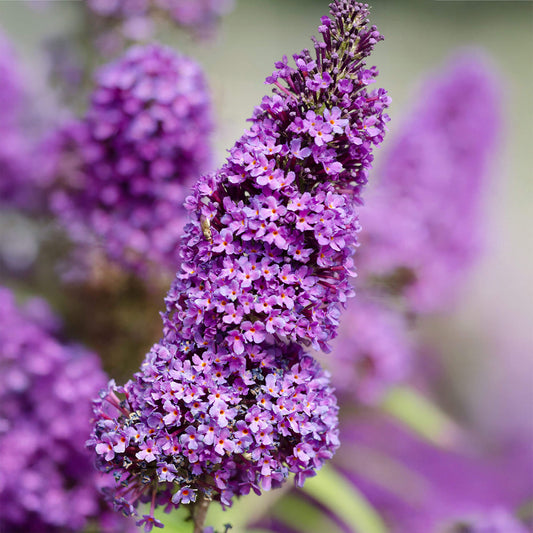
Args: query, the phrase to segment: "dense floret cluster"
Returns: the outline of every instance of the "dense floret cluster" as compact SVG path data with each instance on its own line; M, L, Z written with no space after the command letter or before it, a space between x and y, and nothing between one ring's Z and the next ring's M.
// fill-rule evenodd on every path
M101 16L127 20L142 17L147 17L152 11L161 11L170 16L173 21L180 25L193 28L197 30L211 27L220 17L228 12L233 8L234 0L88 0L88 5L92 11Z
M366 69L362 61L381 37L374 27L368 28L365 23L366 12L361 6L340 3L333 5L333 19L323 18L321 28L325 43L316 42L317 60L312 60L308 51L295 55L296 69L289 67L286 60L277 64L278 70L266 80L276 86L276 94L265 97L253 116L251 129L235 144L225 165L215 174L206 175L200 179L186 203L194 221L187 226L181 253L183 265L167 297L166 334L178 329L181 337L192 338L198 330L202 338L212 339L222 331L226 333L223 343L240 354L246 345L260 344L266 337L311 344L318 349L329 349L328 341L335 336L342 305L353 292L349 280L359 226L355 209L372 160L371 147L382 141L387 115L383 113L390 100L383 89L367 90L377 73L376 68Z
M279 487L292 472L299 485L329 458L338 446L336 401L326 375L312 358L303 354L299 345L271 346L265 353L251 352L239 355L222 347L211 346L201 353L190 358L191 343L180 344L162 344L153 346L135 379L122 388L112 385L97 403L96 413L98 420L91 444L99 457L99 468L113 471L125 486L114 494L115 501L125 512L133 513L138 498L150 499L153 491L158 491L158 500L177 505L196 501L198 495L230 505L233 496Z
M84 530L90 520L98 519L103 531L116 532L123 529L124 524L107 509L97 488L102 482L84 445L90 428L91 399L106 381L97 356L78 346L70 346L59 343L51 333L57 326L57 320L41 299L30 301L24 309L17 306L10 291L0 288L0 506L0 530L12 533L71 532Z
M498 96L492 72L477 58L464 58L454 62L446 72L425 85L422 101L408 119L382 167L380 179L374 193L368 200L368 207L361 211L363 251L358 257L358 266L364 274L381 278L396 289L403 291L415 311L423 312L437 309L449 302L466 269L479 253L481 208L490 162L500 124L498 113Z
M60 135L63 146L56 191L52 198L53 209L74 239L83 244L95 241L104 247L107 257L143 274L148 262L173 271L178 263L176 249L186 215L181 206L192 182L210 163L209 134L212 126L209 95L203 73L196 63L162 46L133 47L120 59L101 69L97 75L97 86L93 94L90 107L85 118L66 127Z
M404 380L409 373L412 358L413 348L406 322L402 315L378 299L373 299L359 293L357 298L351 301L341 321L339 336L333 341L331 354L325 362L332 372L332 381L337 391L352 397L355 401L372 404L379 401L388 388Z
M299 344L310 344L327 349L329 341L335 334L342 305L352 293L349 278L358 225L355 210L372 161L371 148L383 139L389 99L384 90L367 91L378 71L366 68L364 60L381 36L374 27L368 27L366 6L338 0L331 5L332 18L322 18L323 43L315 40L316 59L307 50L295 56L296 68L289 67L285 57L267 82L275 85L274 96L266 96L251 120L252 128L235 144L225 165L218 172L202 177L185 203L191 214L179 252L182 264L166 300L164 340L151 351L136 378L121 389L113 385L96 406L97 422L91 443L99 457L99 468L112 471L128 488L114 492L116 504L133 513L139 499L176 506L200 499L216 499L229 506L233 496L279 486L292 471L298 484L315 472L337 447L337 407L326 375ZM149 525L154 522L153 511L142 519Z

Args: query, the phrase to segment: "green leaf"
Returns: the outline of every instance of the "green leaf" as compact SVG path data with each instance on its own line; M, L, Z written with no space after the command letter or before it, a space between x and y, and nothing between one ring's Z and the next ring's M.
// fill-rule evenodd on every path
M458 438L460 432L458 427L448 416L429 400L417 391L408 387L398 387L391 390L382 403L381 407L387 413L402 422L419 435L433 443L440 446L448 446Z
M235 499L232 507L224 511L219 503L213 503L210 505L206 521L206 526L212 526L217 530L223 530L224 524L230 523L233 527L230 533L239 533L248 532L247 525L253 523L265 514L270 512L271 509L278 500L282 498L287 489L282 488L267 492L265 492L260 496L252 494Z
M387 529L383 521L377 512L357 488L331 467L327 465L319 471L317 476L307 479L302 490L327 507L348 525L352 526L362 533L386 533ZM329 529L311 529L308 531L329 531Z
M342 533L338 525L334 523L331 519L318 509L313 507L311 503L297 496L297 493L293 492L285 496L277 505L273 513L275 517L289 526L296 531L303 533L316 533L320 532L337 533Z
M155 513L156 518L160 520L165 526L164 532L169 533L193 533L194 527L193 521L189 519L190 515L190 511L186 507L182 507L177 510L173 510L171 513L167 514L160 510Z

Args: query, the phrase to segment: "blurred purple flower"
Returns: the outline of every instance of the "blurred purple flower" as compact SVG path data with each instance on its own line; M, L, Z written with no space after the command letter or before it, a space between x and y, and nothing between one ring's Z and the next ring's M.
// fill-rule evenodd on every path
M198 30L211 28L218 19L232 10L235 4L235 0L153 0L157 7L168 12L174 21L183 26L189 27Z
M381 168L381 178L361 214L363 249L356 262L364 276L381 278L394 288L402 290L416 312L436 311L449 303L469 267L478 255L481 238L481 208L500 122L500 102L494 74L478 57L459 58L447 70L425 83L420 101L399 132Z
M324 358L324 362L332 372L332 382L338 392L346 396L346 400L372 404L380 400L388 388L405 380L409 376L413 353L413 343L410 338L406 321L398 311L388 307L380 299L373 299L359 292L356 299L352 300L341 320L341 325L338 338L333 341L331 354Z
M168 272L176 269L178 262L176 247L185 219L182 203L192 183L210 163L210 133L212 128L210 98L202 71L192 60L175 54L171 49L155 45L131 48L125 56L97 71L97 84L86 117L67 126L56 137L59 158L52 207L73 239L82 246L97 245L102 246L108 258L144 276L153 265Z
M0 450L0 530L12 533L53 532L72 532L84 530L90 521L99 520L102 531L113 532L129 529L130 525L106 508L98 488L104 481L93 467L91 456L85 449L85 442L90 430L91 405L90 400L106 380L97 356L78 346L62 344L53 337L51 331L57 329L57 320L42 300L32 300L23 307L17 306L10 291L0 287Z
M501 445L499 450L485 450L480 440L473 437L463 444L455 443L442 448L413 434L407 429L381 416L375 416L347 422L341 432L343 447L336 459L345 474L363 493L386 520L393 533L439 533L460 519L486 515L487 525L493 516L495 525L500 514L496 509L516 509L533 496L533 458L530 443ZM495 533L507 533L515 530L494 529ZM452 529L453 533L472 530L466 529L456 531ZM383 464L389 465L385 470Z

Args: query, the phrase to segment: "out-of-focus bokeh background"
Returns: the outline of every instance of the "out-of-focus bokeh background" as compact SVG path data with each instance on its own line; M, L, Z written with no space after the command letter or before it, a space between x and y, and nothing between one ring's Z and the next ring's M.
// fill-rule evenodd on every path
M532 163L533 119L533 1L411 1L377 0L372 3L372 20L386 37L370 60L380 69L379 85L388 89L392 99L389 137L377 152L376 168L406 113L414 106L423 77L444 66L451 57L466 49L476 49L484 54L500 80L504 122L494 160L490 186L486 192L484 250L465 283L458 303L451 312L425 319L420 328L428 342L439 346L442 369L438 382L438 396L446 411L489 438L501 432L533 438L533 231L532 203L533 197ZM309 36L315 33L320 17L327 13L327 0L237 0L236 9L223 19L215 40L197 40L168 28L162 36L164 41L198 60L206 70L215 102L217 115L216 142L218 162L222 162L228 149L246 126L246 120L267 90L263 80L272 72L274 61L310 46ZM18 50L36 102L56 113L54 98L47 92L44 81L47 60L42 40L75 32L82 12L77 1L28 2L0 0L0 26L12 39ZM36 246L32 236L37 229L21 219L1 215L0 220L0 253L4 261L33 259ZM40 278L33 285L46 294L46 281ZM132 358L138 363L147 346L140 346ZM23 272L16 283L23 284Z

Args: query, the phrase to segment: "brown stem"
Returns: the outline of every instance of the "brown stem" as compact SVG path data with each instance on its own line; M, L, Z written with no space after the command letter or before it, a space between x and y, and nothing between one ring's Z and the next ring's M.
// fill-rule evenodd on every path
M194 533L203 533L204 525L206 518L210 501L203 496L204 495L200 495L194 506L193 514L194 526Z

